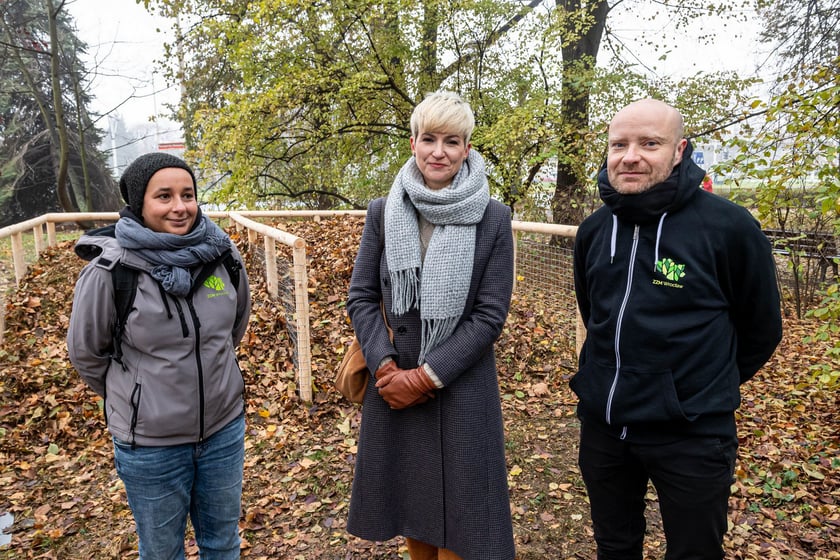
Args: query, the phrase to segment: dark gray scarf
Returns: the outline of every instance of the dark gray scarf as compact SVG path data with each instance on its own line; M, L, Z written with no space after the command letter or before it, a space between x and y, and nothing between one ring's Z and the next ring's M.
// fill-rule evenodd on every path
M413 308L419 308L422 325L422 340L418 364L422 364L429 351L437 346L453 332L464 309L469 288L474 258L476 225L482 218L490 198L483 157L475 150L470 150L468 157L448 188L437 190L427 188L413 156L409 159L395 178L387 199L385 211L385 249L393 290L392 311L401 316ZM425 259L421 259L421 245L417 213L436 226L427 249Z
M166 292L179 297L187 296L192 286L191 269L200 264L214 261L232 246L228 235L206 216L199 215L197 222L191 231L183 235L156 232L144 226L136 220L126 216L121 217L116 224L115 232L116 238L122 248L131 250L154 265L150 273L152 277L160 283Z

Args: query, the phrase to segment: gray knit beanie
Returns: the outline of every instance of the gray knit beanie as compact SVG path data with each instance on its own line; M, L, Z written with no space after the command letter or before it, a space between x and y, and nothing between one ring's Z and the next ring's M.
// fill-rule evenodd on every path
M183 169L189 172L195 188L196 182L193 171L187 163L180 158L164 152L153 152L139 156L126 168L121 177L119 183L121 194L131 210L137 217L141 217L143 201L147 185L151 177L160 169L173 167Z

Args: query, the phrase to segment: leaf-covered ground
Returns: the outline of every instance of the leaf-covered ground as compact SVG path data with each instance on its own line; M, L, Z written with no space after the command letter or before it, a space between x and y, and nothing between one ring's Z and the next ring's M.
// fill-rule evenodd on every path
M244 559L361 559L408 558L401 539L372 544L347 535L345 525L361 409L343 402L331 387L332 372L351 333L343 306L362 222L358 217L284 223L284 228L308 240L313 361L314 402L307 407L297 399L292 353L281 305L266 296L262 279L253 276L254 312L240 356L247 383L247 458L241 527ZM0 511L14 514L11 545L0 548L0 558L104 559L137 557L132 518L112 463L112 451L97 397L85 387L68 363L64 342L75 278L82 264L67 242L44 254L18 289L7 294L5 342L0 352ZM739 422L742 443L731 505L731 528L726 541L727 559L840 559L840 437L837 392L811 383L807 366L822 359L824 348L800 342L814 325L787 319L785 339L773 359L745 390ZM577 424L574 415L575 398L567 388L573 362L571 335L560 321L556 294L528 293L520 283L506 328L497 346L507 437L507 453L513 517L519 560L595 557L584 488L576 467ZM661 558L665 549L653 491L649 492L648 558ZM257 252L242 247L251 271L259 270ZM194 543L189 541L189 558L198 558Z

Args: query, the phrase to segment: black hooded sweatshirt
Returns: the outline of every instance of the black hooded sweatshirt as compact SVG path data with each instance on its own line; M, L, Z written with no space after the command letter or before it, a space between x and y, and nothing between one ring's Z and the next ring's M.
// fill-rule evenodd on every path
M587 424L633 442L662 442L693 435L735 438L734 412L740 404L740 385L752 377L769 358L782 337L780 303L771 248L757 221L742 207L699 188L705 173L691 160L692 147L689 143L670 177L642 194L621 195L609 185L605 165L599 174L599 190L605 205L582 222L576 235L574 264L575 290L587 334L571 387L579 398L578 415Z

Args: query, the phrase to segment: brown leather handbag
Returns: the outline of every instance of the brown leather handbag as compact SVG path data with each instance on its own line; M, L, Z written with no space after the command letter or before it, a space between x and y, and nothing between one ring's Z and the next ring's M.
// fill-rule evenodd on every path
M364 397L371 373L367 366L357 337L355 335L345 351L344 356L338 368L334 384L336 388L350 402L359 404L363 403ZM393 341L393 332L389 325L385 316L384 304L380 302L383 317L389 334L389 338Z

